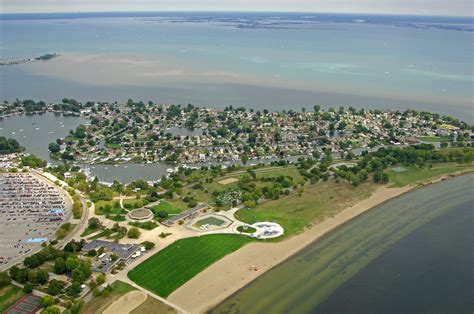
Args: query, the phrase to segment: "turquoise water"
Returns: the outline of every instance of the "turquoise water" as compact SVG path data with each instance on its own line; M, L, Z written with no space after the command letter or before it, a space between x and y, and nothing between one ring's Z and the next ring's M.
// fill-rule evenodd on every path
M279 109L291 106L297 109L317 103L325 105L355 104L373 107L413 107L454 114L468 120L472 116L473 52L473 31L433 28L416 28L403 17L358 16L316 15L309 21L298 15L284 15L278 18L291 21L276 28L263 27L261 23L255 28L237 28L234 19L259 23L275 21L268 16L234 15L231 23L217 15L202 21L187 15L180 19L173 15L162 18L137 16L92 17L80 14L74 17L57 15L54 19L40 19L46 16L26 16L0 20L2 40L0 51L2 58L39 55L47 52L68 53L88 53L138 55L155 60L164 60L167 66L209 73L223 73L227 76L221 79L204 76L160 82L142 80L134 81L137 76L132 67L127 78L119 84L111 85L94 81L92 68L90 78L81 81L29 71L25 66L0 67L4 80L0 96L9 99L28 96L59 100L58 92L86 100L96 97L101 99L128 98L152 99L168 102L189 102L218 106L233 105L265 106L271 109ZM470 19L445 21L433 19L429 22L444 25L470 23ZM357 19L366 19L367 23L353 23ZM407 22L410 27L398 26ZM67 73L71 78L75 73Z
M474 242L472 229L474 196L472 192L474 176L471 174L418 189L380 205L327 235L273 269L267 272L217 306L211 313L410 313L472 313L474 306L472 297L474 280L472 271L473 259L472 250Z

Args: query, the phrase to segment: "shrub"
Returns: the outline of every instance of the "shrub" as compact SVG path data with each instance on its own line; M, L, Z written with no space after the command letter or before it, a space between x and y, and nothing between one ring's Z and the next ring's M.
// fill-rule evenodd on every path
M134 239L138 239L140 237L141 233L139 229L135 227L131 227L133 228L130 228L127 234L128 237Z
M149 241L146 241L142 243L142 244L147 251L152 249L156 246L155 245L154 243Z

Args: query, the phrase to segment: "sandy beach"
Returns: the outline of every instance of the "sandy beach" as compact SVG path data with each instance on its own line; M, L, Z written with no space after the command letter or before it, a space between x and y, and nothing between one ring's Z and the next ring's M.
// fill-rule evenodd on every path
M122 296L108 307L102 314L112 314L125 313L129 313L144 302L145 302L147 298L147 294L141 291L132 291Z
M374 207L390 199L397 197L410 190L411 186L400 188L393 188L381 187L369 198L353 206L342 211L333 218L329 218L302 233L282 242L276 243L250 243L239 250L223 258L193 278L170 295L168 300L191 313L202 313L217 304L261 275L285 260L316 240L332 230ZM251 270L254 266L257 270Z

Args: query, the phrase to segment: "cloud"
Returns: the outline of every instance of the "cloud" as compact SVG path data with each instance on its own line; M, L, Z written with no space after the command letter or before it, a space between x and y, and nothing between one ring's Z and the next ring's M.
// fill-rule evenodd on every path
M366 13L407 14L430 15L471 15L473 11L473 0L338 0L136 0L132 1L128 0L9 0L1 0L1 9L2 13L41 12L79 12L120 11L288 11L311 12L343 12Z

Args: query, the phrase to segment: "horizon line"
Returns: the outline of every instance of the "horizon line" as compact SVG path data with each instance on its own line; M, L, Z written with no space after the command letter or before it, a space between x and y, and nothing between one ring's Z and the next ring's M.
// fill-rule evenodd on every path
M89 14L122 13L199 13L282 13L305 14L330 14L353 15L401 16L435 17L453 17L474 19L474 17L470 15L465 15L447 14L448 15L433 14L400 13L364 12L341 12L319 11L288 11L284 10L270 11L262 11L258 10L254 11L250 10L181 10L161 10L157 11L151 10L141 11L143 10L133 11L123 10L125 11L59 11L49 12L45 11L35 12L0 12L0 16L20 14L31 15L54 14Z

